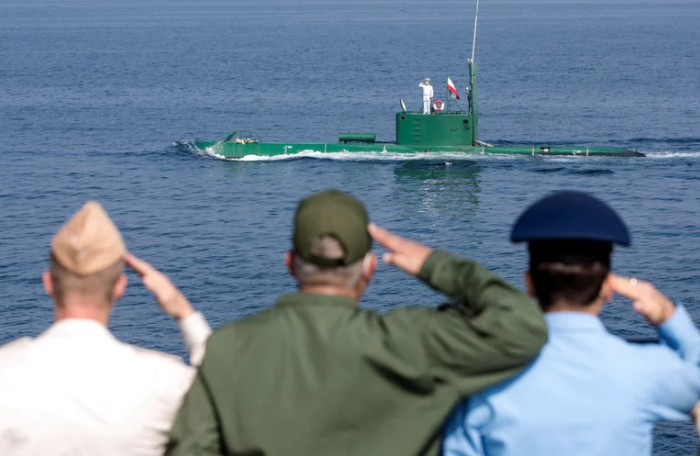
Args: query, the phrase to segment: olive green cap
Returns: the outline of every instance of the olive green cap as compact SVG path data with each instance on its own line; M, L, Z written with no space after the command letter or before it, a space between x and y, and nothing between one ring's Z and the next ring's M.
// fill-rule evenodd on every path
M335 190L327 190L312 195L302 200L299 204L296 211L294 221L293 248L296 254L306 261L324 267L344 266L353 264L360 260L371 250L372 244L371 238L367 230L369 219L366 209L360 201L345 193ZM330 257L321 253L315 246L315 242L324 236L331 236L338 240L343 249L343 255Z

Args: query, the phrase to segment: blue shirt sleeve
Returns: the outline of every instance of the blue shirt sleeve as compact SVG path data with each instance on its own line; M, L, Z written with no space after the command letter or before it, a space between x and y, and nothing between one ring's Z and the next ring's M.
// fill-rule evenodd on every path
M647 360L648 365L654 370L650 374L656 377L655 387L652 392L650 403L653 420L688 420L691 411L700 398L700 333L694 324L685 308L679 305L671 318L657 328L662 342L665 346L650 347Z
M653 352L648 352L647 360L650 364L649 376L655 377L654 387L648 402L653 421L661 421L665 420L682 421L690 419L690 412L700 399L700 370L697 365L684 361L666 347L658 346Z
M491 414L489 406L478 394L462 402L450 418L445 426L442 452L443 456L485 456L480 429Z
M657 328L661 341L679 355L685 361L696 364L700 364L700 332L694 324L687 311L682 305L677 305L676 309L671 318Z

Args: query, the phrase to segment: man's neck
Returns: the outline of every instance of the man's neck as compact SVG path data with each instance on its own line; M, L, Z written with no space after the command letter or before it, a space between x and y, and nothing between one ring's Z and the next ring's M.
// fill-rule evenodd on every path
M61 303L55 302L54 309L54 320L57 322L68 319L83 319L96 321L106 327L108 324L110 313L112 306L108 304L101 304L95 300L82 298L84 299L65 299Z
M349 288L342 287L326 286L305 286L300 288L300 293L318 294L331 296L335 296L348 297L355 301L355 302L359 301L359 298L357 290Z
M587 306L583 306L569 303L565 302L558 302L551 306L545 311L546 313L563 312L572 312L583 313L592 315L597 316L599 315L602 307L602 303L597 302Z

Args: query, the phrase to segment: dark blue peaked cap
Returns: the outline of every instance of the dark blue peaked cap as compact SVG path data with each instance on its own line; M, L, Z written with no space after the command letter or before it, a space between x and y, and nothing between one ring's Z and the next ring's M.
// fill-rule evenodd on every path
M630 237L627 227L615 211L602 201L586 193L571 191L561 191L548 196L538 201L528 208L519 218L513 227L511 234L511 242L523 242L553 240L584 240L608 242L625 246L630 245Z

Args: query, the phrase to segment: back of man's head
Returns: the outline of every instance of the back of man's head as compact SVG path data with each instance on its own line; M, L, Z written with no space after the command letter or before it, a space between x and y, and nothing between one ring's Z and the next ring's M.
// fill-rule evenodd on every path
M60 229L51 242L51 258L49 276L45 276L45 285L58 306L64 306L74 300L84 303L89 302L99 306L110 306L122 291L115 292L115 287L123 276L125 245L118 230L99 203L89 202Z
M294 219L293 248L292 253L293 259L289 265L301 288L314 287L331 287L351 289L356 288L367 274L368 264L368 254L371 250L372 242L367 229L369 218L366 210L361 202L349 195L335 190L327 190L310 196L301 201L297 208Z
M108 305L112 303L114 299L113 289L122 275L124 270L124 261L120 260L104 269L88 275L82 276L75 273L66 268L51 254L50 271L53 288L53 295L58 305L64 305L67 297L74 296L79 296L85 298L90 298L97 305Z
M536 241L529 244L530 259L528 272L535 295L542 309L546 311L558 304L564 303L571 308L586 308L596 303L601 295L601 289L610 271L612 246L609 242L585 241L575 241Z
M612 244L629 245L630 239L628 231L623 221L607 204L586 193L568 191L555 193L536 202L521 215L513 227L510 239L514 242L528 242L530 257L528 285L544 310L563 305L569 308L585 308L601 301L601 291L610 272Z

